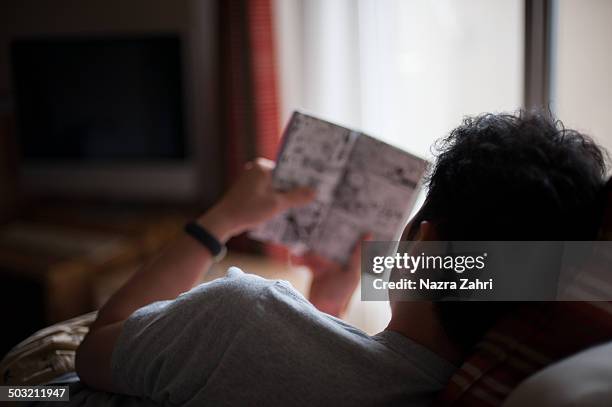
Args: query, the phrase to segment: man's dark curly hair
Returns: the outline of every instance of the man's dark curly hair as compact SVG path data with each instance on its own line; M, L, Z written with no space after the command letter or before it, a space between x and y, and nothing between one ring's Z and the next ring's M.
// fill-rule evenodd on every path
M592 240L599 221L599 212L596 206L605 181L606 169L606 153L587 136L565 127L550 114L521 111L517 115L503 114L486 114L467 118L445 138L436 142L437 159L428 181L429 190L422 214L423 218L435 221L444 240Z
M605 182L607 154L588 137L574 130L567 129L549 113L521 111L516 114L486 114L467 118L445 138L436 143L437 159L428 179L429 188L426 201L412 223L416 229L422 220L427 220L434 224L441 240L594 240L602 213L601 196ZM466 347L473 344L510 304L490 303L483 307L477 303L450 303L440 302L435 305L440 318L450 337Z

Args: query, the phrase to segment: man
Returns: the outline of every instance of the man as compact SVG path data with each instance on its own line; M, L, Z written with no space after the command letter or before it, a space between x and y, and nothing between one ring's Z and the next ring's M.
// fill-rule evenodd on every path
M82 381L97 389L137 396L158 403L200 405L429 405L444 386L467 352L507 307L483 303L393 302L392 319L386 330L372 337L330 315L342 312L359 280L359 253L357 249L347 268L315 273L309 302L284 281L270 281L230 268L227 277L199 286L189 291L214 260L207 241L187 235L180 237L151 264L139 271L103 308L77 354L77 371ZM599 197L606 171L603 152L587 137L561 127L549 117L522 113L516 116L491 114L468 119L439 144L440 153L431 175L426 203L405 230L404 238L415 240L499 240L592 239L599 221ZM251 165L220 202L199 218L197 228L221 243L289 208L309 203L315 193L304 188L286 192L274 191L271 186L272 163L260 159Z

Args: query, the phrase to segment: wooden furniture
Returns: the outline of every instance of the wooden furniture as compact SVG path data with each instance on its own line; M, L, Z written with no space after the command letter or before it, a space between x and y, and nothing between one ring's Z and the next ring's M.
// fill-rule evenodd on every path
M185 218L168 211L135 211L97 210L91 207L76 207L44 205L44 209L27 211L28 215L0 226L0 318L6 328L0 339L0 353L4 353L22 339L44 326L89 312L100 306L99 289L100 281L117 275L128 276L153 254L180 229Z

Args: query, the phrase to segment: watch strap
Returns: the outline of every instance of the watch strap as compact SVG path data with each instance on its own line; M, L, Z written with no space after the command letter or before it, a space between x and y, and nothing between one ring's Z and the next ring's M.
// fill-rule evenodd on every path
M226 252L226 248L216 237L195 221L191 221L186 224L184 229L186 233L192 237L209 250L213 257L215 261L219 261L225 256Z

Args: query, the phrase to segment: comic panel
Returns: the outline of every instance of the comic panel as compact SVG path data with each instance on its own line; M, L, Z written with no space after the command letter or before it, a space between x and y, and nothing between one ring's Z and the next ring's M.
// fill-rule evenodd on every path
M348 165L334 191L333 203L315 236L318 249L327 256L345 262L354 243L364 232L371 232L375 240L388 241L397 239L415 200L421 178L426 168L425 161L363 134L356 142Z
M344 265L349 259L353 249L361 236L365 232L360 224L355 222L355 217L341 210L331 207L325 220L314 233L310 242L310 246L313 251L319 255Z
M288 189L298 186L311 186L317 190L319 201L329 202L336 185L347 164L354 143L359 135L351 130L299 113L295 113L284 135L283 147L277 162L274 178L275 186L281 189Z
M275 187L281 190L286 190L301 186L310 186L317 191L316 201L305 207L290 211L252 232L251 236L260 240L281 243L300 251L308 242L312 233L324 217L327 210L333 199L334 191L346 167L353 146L358 134L348 129L296 112L293 116L285 132L282 149L278 158L273 180Z
M357 139L348 164L349 170L359 169L369 174L381 177L394 184L398 184L410 188L416 188L424 173L427 167L427 162L422 159L390 145L366 135Z

